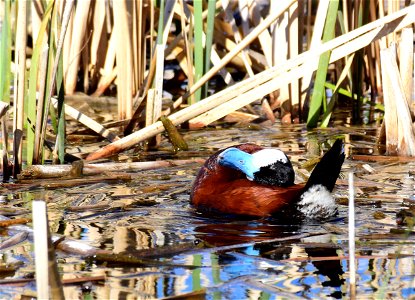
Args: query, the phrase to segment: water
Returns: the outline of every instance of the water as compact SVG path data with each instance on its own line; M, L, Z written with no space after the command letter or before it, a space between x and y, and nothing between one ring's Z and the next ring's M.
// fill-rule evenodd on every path
M158 263L148 265L106 264L58 250L59 267L64 279L104 275L105 281L88 281L78 284L64 285L66 299L94 298L99 299L154 299L188 294L189 298L212 299L328 299L349 298L349 279L347 217L347 171L353 171L356 177L357 295L359 299L402 299L415 298L415 266L413 257L415 248L413 233L396 234L395 230L408 228L396 224L396 213L403 208L402 201L414 203L414 161L405 163L374 163L347 159L343 167L344 180L339 183L334 193L339 203L339 215L327 221L310 221L294 224L289 220L264 219L260 220L226 218L222 216L209 216L198 213L189 204L189 194L192 182L201 164L195 163L178 167L132 173L132 182L87 184L76 188L24 191L2 191L2 207L18 211L18 217L30 217L30 203L32 199L48 199L49 219L52 232L58 233L98 248L119 253L136 251L142 249L174 249L152 260ZM347 155L379 153L374 143L376 130L370 127L364 128L338 127L334 129L308 131L301 125L282 126L278 124L268 128L246 127L185 132L185 137L189 144L189 153L171 154L169 144L164 141L159 152L146 153L129 159L182 158L189 156L206 157L221 148L240 143L252 142L267 146L279 147L289 155L295 167L306 173L300 164L328 149L327 139L332 141L338 136L345 136ZM21 262L14 272L0 272L1 279L20 278L34 276L33 242L29 239L16 246L2 250L0 265ZM35 281L25 283L0 285L0 298L13 298L19 295L35 296ZM78 211L67 208L106 203L99 211L92 210ZM0 243L15 233L3 230ZM374 213L382 213L380 220L374 217Z

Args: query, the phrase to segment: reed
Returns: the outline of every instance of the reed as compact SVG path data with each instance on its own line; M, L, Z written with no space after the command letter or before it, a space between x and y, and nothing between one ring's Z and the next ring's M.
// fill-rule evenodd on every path
M13 168L13 175L19 174L22 163L22 144L23 138L24 116L24 102L26 95L26 46L27 38L26 40L27 32L27 3L23 1L18 4L17 23L16 33L15 66L17 67L15 75L15 90L13 112L14 116L13 121L13 157L14 161Z
M0 74L3 74L0 78L0 100L7 103L10 103L10 92L11 70L11 37L12 39L11 29L12 25L10 20L11 6L11 0L4 0L3 3L3 16L2 29L0 39Z
M324 84L326 80L329 63L331 52L329 51L324 53L320 56L318 68L316 72L316 77L315 79L313 92L310 103L310 108L308 113L307 124L308 127L316 127L320 115L320 111L323 107L323 112L327 112L327 104L325 98L326 93ZM339 1L334 0L330 1L327 12L326 20L324 28L322 42L326 42L334 38L335 34L335 25L337 18L337 13L338 9Z
M204 64L204 43L203 34L204 36L203 27L202 12L203 10L202 1L195 1L194 4L194 65L195 73L194 80L197 81L201 78L203 74ZM201 91L200 89L195 92L195 96L194 101L197 102L201 99ZM192 105L192 102L188 103Z
M33 51L31 65L29 73L29 83L27 107L27 133L26 137L27 141L27 156L26 160L29 165L34 162L32 161L39 162L39 139L34 140L36 136L35 132L37 132L37 137L40 137L40 127L35 124L41 124L42 120L43 105L44 101L45 81L46 75L48 46L47 45L47 27L50 23L51 15L52 17L53 2L50 2L46 8L39 30L37 34L37 39ZM39 88L39 96L38 93L38 86Z
M35 263L36 279L37 295L39 299L65 299L61 281L57 266L56 257L53 244L51 240L47 212L46 202L37 200L32 202L32 215L33 221L34 243Z

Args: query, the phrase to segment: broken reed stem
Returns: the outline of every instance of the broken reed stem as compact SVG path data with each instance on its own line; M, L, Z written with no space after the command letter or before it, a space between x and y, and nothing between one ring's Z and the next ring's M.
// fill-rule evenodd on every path
M354 194L354 180L353 176L354 176L353 172L349 172L349 212L348 223L349 245L349 273L350 295L350 299L355 299L356 295L356 268L355 245L355 217Z
M51 295L51 299L64 299L64 295L57 266L55 255L54 247L50 238L46 205L45 201L33 201L32 203L33 217L34 246L35 252L35 265L36 275L37 297L40 299L49 299Z
M117 135L105 128L100 124L94 120L71 106L67 104L64 104L65 109L64 110L66 115L71 117L95 132L99 135L107 139L111 142L112 142L119 139ZM57 110L58 106L58 102L57 98L53 97L52 96L51 102L52 100L52 104Z

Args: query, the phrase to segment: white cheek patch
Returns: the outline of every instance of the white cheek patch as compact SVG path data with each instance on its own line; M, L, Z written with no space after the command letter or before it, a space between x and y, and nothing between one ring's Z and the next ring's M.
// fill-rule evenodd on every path
M286 156L281 150L275 149L264 149L259 151L252 154L253 160L253 164L258 167L258 168L267 166L279 161L279 162L286 163L288 162L288 158Z

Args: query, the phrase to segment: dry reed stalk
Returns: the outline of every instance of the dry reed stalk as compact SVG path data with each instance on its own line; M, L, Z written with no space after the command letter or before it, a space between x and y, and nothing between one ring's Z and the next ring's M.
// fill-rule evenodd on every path
M136 59L137 68L136 70L138 87L143 83L146 64L145 47L144 49L146 36L145 35L145 18L143 17L146 10L143 8L144 2L141 0L137 6L137 15L136 19L137 27L137 47L134 48L134 56ZM140 53L135 53L140 49Z
M91 69L89 78L95 79L99 74L101 61L105 58L103 48L108 48L108 42L106 36L105 26L106 14L106 1L96 1L94 4L93 21L92 19L93 28L90 45L90 61Z
M415 5L404 9L394 14L375 21L334 39L324 44L320 47L303 53L292 59L280 66L276 66L260 73L255 76L219 92L189 107L183 109L169 116L169 118L175 126L204 113L238 96L243 97L244 101L248 101L245 95L240 95L243 93L252 93L251 97L257 100L258 94L264 93L260 86L266 86L269 90L264 94L268 94L275 89L281 79L274 79L279 75L283 74L284 80L288 81L296 77L300 77L303 71L300 67L306 61L315 61L317 66L317 58L323 53L329 50L333 50L330 60L332 62L352 53L394 30L399 30L415 21ZM164 130L163 124L159 121L155 123L131 134L111 144L104 147L88 156L86 160L94 160L99 158L106 157L130 148L138 143L147 139ZM252 89L260 87L258 93L252 92ZM203 77L210 78L209 74L213 69ZM257 26L251 34L256 30L260 31ZM269 83L272 78L275 82ZM291 69L290 74L286 74ZM233 53L228 58L235 54Z
M222 56L226 55L226 53L232 51L237 45L230 37L225 35L221 30L220 28L216 29L215 28L214 39L214 40L216 44L222 46L222 47L227 50L223 50L223 54ZM237 68L244 69L245 67L243 56L241 53L239 53L232 58L230 62L236 66ZM216 24L222 22L220 21L216 21ZM249 54L249 50L245 52Z
M242 22L241 23L242 32L245 37L248 33L249 34L250 29L249 26L250 22L249 17L249 12L250 6L248 2L248 0L239 0L238 3L238 7L240 14Z
M223 103L196 117L191 120L192 128L201 128L223 117L229 113L249 104L273 92L279 88L288 85L292 80L300 78L304 72L305 68L304 66L298 66L284 73L279 73L272 79L264 83L259 83L256 81L255 87L243 92L232 99L228 100ZM315 69L318 67L315 64Z
M368 24L369 26L359 28L345 35L339 37L331 41L326 43L317 49L311 50L300 55L296 58L284 64L263 72L264 78L258 74L256 78L257 82L252 90L241 91L241 94L233 99L222 99L223 103L193 119L192 122L194 128L199 127L203 127L233 111L252 102L261 97L274 91L283 84L287 84L293 80L301 77L305 70L304 62L314 62L314 66L308 64L307 68L317 68L318 57L328 45L332 51L329 62L333 62L354 52L366 46L372 41L386 33L382 33L383 26L372 26L375 24ZM346 36L354 36L361 32L363 28L364 33L354 39L345 40ZM412 14L408 21L415 20L415 14L411 11ZM245 88L249 88L249 84L245 81ZM274 72L272 76L268 76L270 72ZM225 96L230 97L231 93ZM386 29L392 30L390 27ZM274 78L267 82L270 78ZM378 24L378 21L373 22Z
M146 33L148 30L146 26L148 22L149 18L151 18L150 14L150 10L154 8L151 7L150 9L148 1L147 3L143 1L139 1L139 5L137 7L137 49L138 53L136 54L137 72L136 78L137 84L136 92L138 91L143 84L145 76L147 64L147 47L148 43L146 42L147 38ZM138 97L139 93L136 93Z
M257 115L247 113L239 111L235 111L227 115L224 119L226 122L239 123L248 123L253 121L259 118L259 116Z
M16 38L16 46L15 65L17 68L18 79L17 84L14 85L17 92L17 97L15 97L13 125L13 135L14 139L13 144L14 172L15 174L19 173L22 162L22 144L24 121L24 105L26 85L26 49L27 27L27 1L20 1L18 7Z
M115 51L117 68L118 72L116 81L117 85L118 109L118 115L119 119L130 119L133 113L132 110L133 105L132 90L133 86L132 79L132 61L131 29L129 25L130 19L129 12L127 9L127 5L125 1L113 1L114 25L114 30L117 45Z
M379 1L378 6L378 13L380 18L383 18L385 15L384 5L384 1ZM379 45L381 50L382 49L386 48L388 44L387 37L386 35L379 40Z
M99 71L101 75L97 87L96 91L91 96L97 97L101 95L116 77L116 67L114 66L115 62L116 52L117 40L116 35L117 35L115 30L113 30L110 37L105 57L104 68Z
M242 37L237 26L236 27L236 22L228 0L222 0L222 4L225 15L225 24L230 24L233 32L233 36L236 43L235 46L242 41ZM243 65L249 77L255 76L251 66L252 62L249 57L248 49L242 49L240 54L242 59ZM246 6L248 2L242 1L238 1L239 8L241 9L241 6ZM247 15L245 15L245 22L242 22L242 24L248 25ZM270 120L274 123L275 119L273 116L270 116ZM193 126L192 122L188 122L191 129ZM244 32L248 32L248 28L245 28ZM242 15L242 11L241 12Z
M155 96L156 90L154 89L149 89L147 93L147 95L146 100L147 98L146 105L146 111L145 122L146 126L148 126L152 124L156 121L153 117Z
M153 123L160 118L162 110L162 100L163 90L164 68L164 44L160 44L156 46L156 52L157 60L156 64L155 83L155 90L153 103L152 110L145 112L152 114L152 123Z
M186 61L186 66L185 64L182 68L187 76L188 80L188 86L192 86L194 81L193 78L193 68L191 52L191 46L189 43L189 39L188 34L190 34L190 32L186 32L186 28L190 28L185 25L186 18L190 20L185 13L185 4L187 9L187 4L182 0L178 0L178 3L180 7L180 18L182 30L181 33L184 38L184 48L186 55L183 55L183 60L180 60L180 62L184 60Z
M242 38L234 18L233 12L231 9L230 4L228 0L222 0L222 6L225 13L225 23L230 24L232 28L233 33L233 37L236 43L236 45L242 41ZM241 57L245 68L248 74L251 78L254 74L251 67L252 63L248 56L246 48L245 48L241 50ZM241 1L238 1L238 4L241 4ZM242 24L247 24L246 22L242 22Z
M172 51L170 55L174 56L178 62L180 67L188 79L188 82L190 82L189 77L193 77L192 71L193 67L191 64L191 60L186 52L188 50L189 46L185 46L185 44L183 43L179 43Z
M91 0L78 1L77 3L73 18L72 37L70 44L70 53L68 59L68 68L66 72L65 81L65 92L70 95L75 92L79 66L81 51L83 51L84 42L86 29L87 25L88 17Z
M272 66L281 65L289 59L289 36L287 36L288 32L289 24L289 11L285 11L278 19L276 23L272 25L271 29L272 39ZM282 120L291 120L291 105L286 105L287 103L290 104L290 91L288 85L284 85L279 88L277 92L271 94L271 99L273 102L273 106L277 106L281 107L281 116ZM272 1L270 8L271 11L276 10L283 5L283 2Z
M49 49L46 43L40 57L39 80L40 80L39 85L39 93L36 110L36 123L39 126L35 126L35 134L33 152L33 163L40 163L42 155L41 154L41 132L43 119L45 92L47 72L48 53Z
M117 77L118 71L117 67L114 67L110 72L109 74L104 75L100 77L100 80L97 88L94 93L91 94L91 97L98 97L102 95L105 91L111 84L115 79Z
M387 152L392 155L415 156L415 134L412 125L412 121L405 95L405 91L401 80L396 60L396 47L393 43L391 47L381 50L382 77L384 94L385 114L384 119L386 130L386 142Z
M91 33L89 33L85 38L85 43L81 51L80 56L82 57L80 66L79 68L82 73L83 83L83 92L86 93L89 91L90 79L91 79L90 72L90 60L91 62L90 55L90 45L89 47Z
M165 50L165 56L167 57L175 46L176 46L178 42L184 39L183 36L184 33L191 32L193 31L193 29L189 29L192 22L189 11L193 11L191 6L187 5L186 1L181 0L177 0L181 3L183 3L183 7L185 15L186 15L189 22L189 24L185 26L184 30L177 35L172 42L168 44ZM202 13L202 20L206 19L208 14L208 10L204 10ZM222 5L222 1L218 0L216 3L216 10L218 10ZM179 15L181 14L181 10L179 10ZM154 26L149 27L154 29Z
M155 46L154 48L156 37L155 39L156 33L154 29L155 27L155 16L156 16L154 7L155 8L156 7L155 0L150 0L149 6L150 6L150 28L149 32L150 32L149 38L150 42L150 48L149 48L151 52L149 57L153 57L154 56L154 52Z
M142 50L138 48L138 31L137 33L138 27L138 6L140 6L143 1L133 1L128 3L129 5L129 9L131 16L131 51L132 67L131 65L132 71L132 90L130 91L132 95L135 95L138 88L138 81L137 83L138 75L138 50ZM131 105L131 113L133 113L132 109L133 99Z
M271 67L272 63L272 39L270 33L267 31L263 31L258 37L259 41L261 45L261 48L265 57L265 62L267 63L264 63L265 68ZM259 10L259 6L256 2L252 2L252 21L254 26L258 26L263 20Z
M73 11L71 11L71 15L68 22L67 26L66 37L64 40L64 43L62 51L63 68L64 76L64 81L66 84L66 78L71 58L71 45L73 30L74 22ZM60 10L59 8L60 15L63 15L65 7L64 2L65 1L60 1Z
M258 35L266 29L285 11L290 7L295 0L290 0L285 2L283 7L281 7L268 16L262 23L251 31L243 40L240 44L223 57L220 65L214 66L199 79L189 90L185 95L177 99L174 103L174 108L176 108L182 103L184 99L188 98L192 94L201 87L213 76L222 68L228 63L243 49L259 36Z
M162 15L163 17L158 21L163 23L159 25L158 40L156 46L156 50L155 54L156 58L156 65L154 82L155 90L153 102L153 105L149 106L150 110L146 110L146 114L152 114L151 123L153 123L160 118L162 111L163 80L164 78L164 51L171 25L173 16L174 8L176 5L176 0L172 1L167 1ZM161 140L161 135L156 135L155 145L158 145Z
M413 77L412 72L414 68L414 48L413 44L414 40L414 34L412 26L411 27L402 29L401 40L399 44L399 67L400 75L402 80L404 95L406 99L409 108L412 116L415 116L414 108L412 104L414 100L413 97Z
M107 139L111 142L115 141L119 139L119 137L110 131L106 129L100 124L95 121L86 115L77 110L71 106L64 104L65 108L65 114L73 118L92 130L101 136ZM52 104L56 109L58 106L58 101L56 98L52 98Z
M289 18L289 24L288 28L289 36L289 54L288 59L295 57L299 54L299 47L300 49L299 42L299 36L303 35L299 33L299 28L299 19L298 21L299 13L299 7L298 2L291 5L288 12ZM291 118L289 120L287 119L284 121L291 123L292 116L293 110L292 111L293 106L300 106L300 80L293 80L290 84L290 96L289 100L290 108L290 114Z
M229 72L224 68L223 68L218 71L218 72L221 76L226 84L229 85L233 85L234 83L234 81L230 72ZM211 54L211 61L214 66L221 64L221 60L215 49L212 49Z
M42 16L44 12L43 13L42 5L40 0L35 0L31 1L31 6L30 10L31 14L31 24L32 40L35 41L37 40L38 34L40 28L41 20L41 16Z

